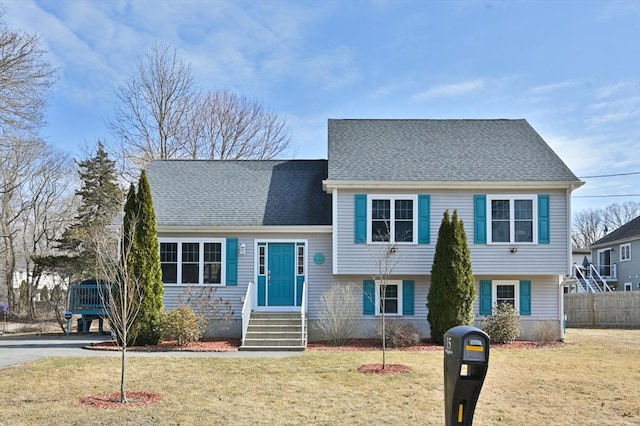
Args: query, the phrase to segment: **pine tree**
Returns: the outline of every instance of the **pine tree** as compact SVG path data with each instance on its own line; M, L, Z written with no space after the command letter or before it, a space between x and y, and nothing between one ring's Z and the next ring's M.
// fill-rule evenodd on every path
M110 160L102 144L99 143L94 157L77 163L79 168L79 176L82 182L81 188L76 191L76 195L80 197L81 203L79 207L73 224L65 230L62 237L58 242L58 249L67 255L62 256L59 263L63 261L67 265L73 267L75 273L86 276L97 276L95 247L91 243L96 235L106 233L106 229L114 220L122 204L123 192L117 182L117 175L114 161Z
M135 226L133 248L132 265L134 273L140 280L142 288L142 296L140 309L134 329L135 344L142 345L159 343L161 338L161 319L163 308L164 289L162 279L155 213L149 184L144 170L140 178L137 193L135 197Z
M427 298L428 316L433 342L442 343L446 331L452 327L459 325L469 325L473 323L473 302L476 296L475 281L473 275L469 248L463 222L458 220L457 211L454 211L453 218L450 219L449 212L445 211L438 235L438 239L431 272L431 284Z

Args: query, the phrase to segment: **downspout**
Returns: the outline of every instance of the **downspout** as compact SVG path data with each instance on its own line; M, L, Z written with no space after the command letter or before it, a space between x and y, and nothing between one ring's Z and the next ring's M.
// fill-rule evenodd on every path
M565 283L571 279L572 261L572 257L571 226L572 220L571 197L571 193L574 188L574 185L572 185L566 189L566 209L567 213L566 218L566 225L567 233L566 237L567 245L567 261L564 279L559 280L559 318L558 318L560 325L560 340L564 341L565 336L564 289Z

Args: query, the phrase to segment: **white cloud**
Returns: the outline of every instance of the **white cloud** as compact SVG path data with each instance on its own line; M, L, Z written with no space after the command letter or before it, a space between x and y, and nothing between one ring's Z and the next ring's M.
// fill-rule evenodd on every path
M476 79L474 80L465 81L452 84L437 86L433 87L421 92L414 94L412 98L415 100L422 100L440 97L455 97L469 94L481 90L485 87L486 83L485 79Z
M525 93L532 96L540 96L554 93L558 91L570 88L576 87L580 82L569 80L565 81L541 85L529 88Z

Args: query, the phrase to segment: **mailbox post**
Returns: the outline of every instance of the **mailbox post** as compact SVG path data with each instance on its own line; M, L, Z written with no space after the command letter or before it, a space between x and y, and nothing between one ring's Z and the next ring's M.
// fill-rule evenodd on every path
M67 322L66 333L67 337L68 336L70 335L71 327L72 312L70 311L65 311L64 316Z
M488 368L490 339L488 335L478 328L470 326L459 326L449 329L444 336L444 381L446 426L461 425L472 425L475 408Z

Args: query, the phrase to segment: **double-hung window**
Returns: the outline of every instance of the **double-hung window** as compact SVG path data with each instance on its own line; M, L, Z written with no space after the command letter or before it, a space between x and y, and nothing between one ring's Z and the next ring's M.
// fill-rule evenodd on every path
M519 308L519 287L518 282L512 281L501 281L497 280L493 282L493 292L495 296L495 306L498 306L502 304L508 304L514 307L518 312Z
M408 196L369 195L369 202L370 207L369 232L371 242L410 243L415 243L417 230L416 211L416 197Z
M536 198L533 196L508 196L496 195L494 196L488 196L488 201L490 225L489 228L491 243L536 243L537 224L536 203Z
M628 244L624 244L620 245L620 261L627 261L631 259L631 243L626 243Z
M160 256L163 284L204 284L219 285L224 282L224 255L225 245L223 239L208 239L204 240L188 239L181 240L175 239L161 239L160 244Z
M402 281L393 280L387 281L385 286L381 281L376 281L376 311L377 315L381 315L383 313L386 315L402 315Z

